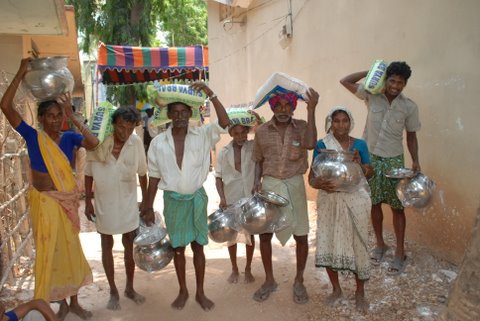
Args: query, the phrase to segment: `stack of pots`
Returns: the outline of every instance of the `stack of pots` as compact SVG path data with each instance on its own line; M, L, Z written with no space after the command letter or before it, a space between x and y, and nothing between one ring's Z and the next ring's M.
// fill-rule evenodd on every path
M282 212L280 208L288 205L289 201L285 198L277 194L270 191L262 191L257 193L242 203L241 207L242 209L240 219L240 224L242 228L250 234L256 234L271 233L277 231L285 227L280 223L284 218L282 216Z

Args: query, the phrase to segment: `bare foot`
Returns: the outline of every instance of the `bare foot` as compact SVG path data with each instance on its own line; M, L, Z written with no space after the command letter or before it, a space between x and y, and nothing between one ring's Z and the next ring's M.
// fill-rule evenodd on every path
M70 311L72 312L81 318L81 319L86 320L90 319L93 315L92 312L84 309L79 305L73 305L75 306L70 306Z
M112 310L121 310L121 307L119 301L119 297L118 293L116 294L110 294L110 298L107 304L107 309Z
M232 271L232 272L228 279L227 280L228 283L230 283L234 284L238 282L239 274L239 272L237 271Z
M64 301L62 301L61 300L59 309L56 315L59 321L63 321L68 313L69 313L69 309L70 311L68 304Z
M335 304L338 300L342 298L342 291L340 290L335 290L325 299L325 303L330 306Z
M189 296L188 291L180 291L179 295L177 297L171 305L172 308L179 310L183 309Z
M145 297L139 294L135 291L133 289L131 290L125 290L124 294L125 296L126 297L134 301L137 305L141 305L142 304L146 301Z
M364 295L355 294L355 299L356 309L361 312L366 313L368 312L369 307L369 303L366 299Z
M244 283L252 283L256 280L255 279L250 270L246 270L245 272L245 276Z
M205 311L209 311L214 308L214 303L210 300L204 295L201 295L197 293L196 296L196 300L201 306Z

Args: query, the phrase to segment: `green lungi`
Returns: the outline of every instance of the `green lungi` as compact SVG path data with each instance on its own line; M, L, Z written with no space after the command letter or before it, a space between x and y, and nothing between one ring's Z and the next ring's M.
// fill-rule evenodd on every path
M404 167L404 161L403 154L395 157L386 158L370 154L371 164L374 169L374 175L368 180L371 190L371 194L372 204L375 205L381 203L389 204L394 209L404 209L396 194L396 188L398 181L397 179L392 179L385 176L391 169Z
M201 245L208 245L208 235L207 208L208 198L203 187L202 187L193 194L182 194L170 191L164 191L163 195L164 201L164 214L166 227L169 235L171 244L173 248L184 247L194 241Z

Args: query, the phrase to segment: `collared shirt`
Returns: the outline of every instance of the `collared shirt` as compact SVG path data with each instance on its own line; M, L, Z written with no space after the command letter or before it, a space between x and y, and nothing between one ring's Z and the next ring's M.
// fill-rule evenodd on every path
M181 169L177 164L174 141L172 134L172 129L170 126L165 132L158 134L152 141L148 153L148 164L149 176L161 179L157 188L184 194L192 194L202 186L206 179L209 171L210 161L210 151L219 140L222 133L227 133L226 129L221 128L216 122L198 127L189 127L185 138L183 159Z
M137 174L140 176L146 175L147 167L145 153L143 143L139 136L132 134L123 146L117 159L110 153L105 162L95 161L88 161L85 170L85 175L92 176L95 182L95 213L97 217L96 225L97 229L100 233L112 235L130 232L138 227L139 221L137 198Z
M306 171L308 167L307 158L307 150L304 142L307 129L307 121L295 119L292 118L285 131L284 142L282 138L273 118L271 120L263 124L256 130L252 155L252 160L256 162L263 162L263 175L281 179L289 178L298 175L303 175Z
M222 179L224 187L224 192L227 204L230 205L242 198L250 197L254 182L255 164L252 160L253 141L246 141L241 148L241 172L236 170L235 165L233 141L232 141L221 149L216 160L215 172L215 176Z
M419 130L421 126L419 118L417 105L410 99L406 97L401 93L390 103L384 94L372 95L366 91L363 84L359 84L357 91L355 95L366 102L368 113L363 136L368 145L368 148L372 154L382 157L394 157L403 154L403 131L414 132Z

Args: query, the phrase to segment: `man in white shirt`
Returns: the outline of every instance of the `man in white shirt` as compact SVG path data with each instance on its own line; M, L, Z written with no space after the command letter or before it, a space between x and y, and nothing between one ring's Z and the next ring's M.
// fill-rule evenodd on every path
M164 216L167 229L174 252L174 262L180 289L177 297L172 304L173 308L180 309L184 307L189 295L186 284L185 257L185 247L190 243L194 256L195 275L197 280L196 300L206 312L214 307L214 303L204 295L205 258L203 248L208 242L207 207L208 199L203 186L209 172L210 158L210 151L225 130L229 123L229 118L222 104L210 88L204 82L195 82L191 87L195 90L205 92L214 105L219 122L193 128L188 126L192 113L192 107L182 102L175 102L168 104L167 116L172 122L170 127L152 140L148 154L149 183L146 203L143 212L143 218L147 224L154 222L153 202L158 188L164 190Z
M114 279L114 264L112 251L114 243L113 234L122 234L122 241L124 248L124 257L127 281L124 295L138 304L142 304L146 299L134 290L133 284L135 265L133 258L133 243L139 223L139 212L137 200L137 173L142 191L142 200L145 199L147 184L146 173L147 169L146 160L143 144L140 137L132 134L136 125L140 120L140 113L135 108L121 107L116 110L112 116L112 121L114 130L112 135L108 137L92 152L87 157L88 162L85 171L85 213L88 219L96 223L97 231L101 234L102 256L102 261L110 289L110 299L107 305L108 309L117 310L121 308L119 302L119 294ZM95 181L95 200L94 207L92 203L93 193L93 181Z

